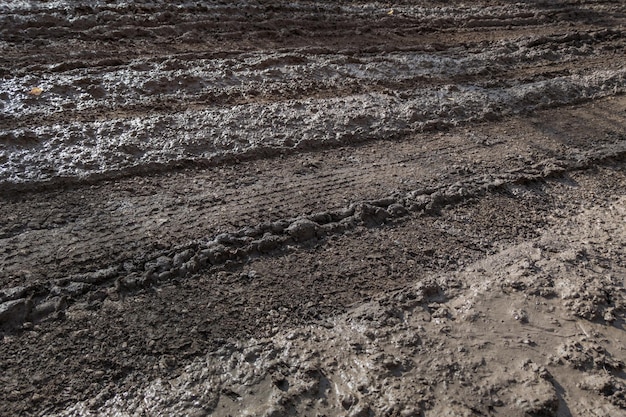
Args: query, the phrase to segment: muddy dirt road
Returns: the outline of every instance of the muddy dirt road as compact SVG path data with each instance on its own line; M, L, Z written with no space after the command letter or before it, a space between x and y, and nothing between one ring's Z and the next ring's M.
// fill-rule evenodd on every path
M496 1L379 3L314 1L268 2L62 1L0 1L0 415L375 416L626 416L626 331L626 94L626 4L620 1Z

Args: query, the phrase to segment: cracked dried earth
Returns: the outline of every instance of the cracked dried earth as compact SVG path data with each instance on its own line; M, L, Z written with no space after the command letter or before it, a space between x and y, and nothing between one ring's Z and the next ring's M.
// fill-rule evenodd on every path
M606 0L420 2L236 1L0 1L0 416L557 416L626 416L626 3Z

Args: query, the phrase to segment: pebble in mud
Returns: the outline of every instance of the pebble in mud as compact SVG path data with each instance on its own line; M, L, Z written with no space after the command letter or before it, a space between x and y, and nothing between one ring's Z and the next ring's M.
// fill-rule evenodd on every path
M516 309L510 312L513 319L521 323L522 324L527 324L529 320L528 315L526 311L522 309Z

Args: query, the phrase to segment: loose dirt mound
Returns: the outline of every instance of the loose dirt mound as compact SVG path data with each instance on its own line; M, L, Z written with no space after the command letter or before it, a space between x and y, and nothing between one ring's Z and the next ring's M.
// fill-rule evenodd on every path
M0 356L0 415L456 415L620 415L625 413L624 335L626 132L625 4L611 1L553 2L493 2L486 0L453 5L435 1L389 5L369 2L243 2L235 3L84 1L0 2Z

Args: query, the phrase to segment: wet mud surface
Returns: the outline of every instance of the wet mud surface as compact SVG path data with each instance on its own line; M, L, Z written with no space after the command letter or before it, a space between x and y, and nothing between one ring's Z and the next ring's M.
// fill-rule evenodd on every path
M108 415L593 416L620 415L626 412L624 329L626 262L626 128L625 5L618 1L421 3L251 2L232 3L63 1L29 2L0 1L0 415Z

